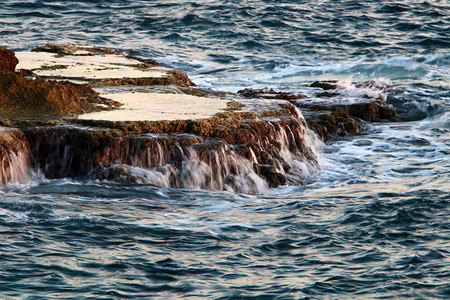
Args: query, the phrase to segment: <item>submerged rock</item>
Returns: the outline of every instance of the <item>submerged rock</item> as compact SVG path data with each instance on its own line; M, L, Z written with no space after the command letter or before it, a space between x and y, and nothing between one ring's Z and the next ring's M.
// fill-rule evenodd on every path
M435 115L442 112L444 109L440 104L436 103L432 103L421 98L416 96L411 95L410 93L406 93L406 95L388 95L386 102L393 107L396 113L397 118L402 121L416 121L424 119Z

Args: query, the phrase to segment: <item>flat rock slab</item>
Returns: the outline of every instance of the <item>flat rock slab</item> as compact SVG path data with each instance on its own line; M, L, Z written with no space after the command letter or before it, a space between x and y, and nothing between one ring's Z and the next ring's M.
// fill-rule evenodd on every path
M202 119L211 117L227 108L228 100L213 98L200 97L183 94L168 94L149 92L122 92L124 93L102 94L103 97L117 101L124 104L120 108L113 110L88 113L78 117L78 119L102 120L109 121L151 121L174 120Z
M102 97L116 101L122 104L121 108L112 110L105 106L106 111L102 110L100 105L96 106L101 110L78 115L78 119L91 120L118 121L150 121L198 119L209 118L224 110L230 101L217 98L212 98L183 94L178 92L170 93L155 93L155 86L191 87L194 85L184 73L178 70L159 66L156 62L123 55L116 51L105 49L77 46L50 45L35 49L31 52L16 52L15 54L19 61L17 68L30 70L36 75L43 78L87 84L100 93Z
M128 58L122 55L114 54L104 54L80 55L83 53L75 53L72 55L62 55L57 53L43 52L16 52L16 57L20 60L16 68L19 69L29 69L39 76L54 79L72 79L85 81L107 79L138 78L160 78L169 77L169 72L174 69L157 66L148 66L136 59Z

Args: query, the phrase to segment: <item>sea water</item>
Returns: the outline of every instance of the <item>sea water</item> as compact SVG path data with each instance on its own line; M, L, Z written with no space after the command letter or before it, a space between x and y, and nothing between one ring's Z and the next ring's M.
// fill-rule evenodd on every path
M153 58L168 66L184 70L199 86L234 92L249 87L308 93L307 85L316 80L340 80L340 98L357 102L360 91L350 83L357 81L372 81L383 86L383 98L395 97L413 106L416 113L408 115L409 122L371 124L362 136L335 138L322 147L320 156L321 170L307 176L300 185L278 187L259 194L242 194L220 191L173 189L147 184L124 184L105 181L47 180L37 173L18 184L2 185L0 194L0 299L163 299L184 298L233 299L325 299L384 298L447 299L450 295L450 110L450 38L450 4L447 0L411 1L369 1L217 0L213 1L37 0L21 1L5 0L0 3L0 44L16 51L27 50L46 43L74 43L119 48L133 55Z

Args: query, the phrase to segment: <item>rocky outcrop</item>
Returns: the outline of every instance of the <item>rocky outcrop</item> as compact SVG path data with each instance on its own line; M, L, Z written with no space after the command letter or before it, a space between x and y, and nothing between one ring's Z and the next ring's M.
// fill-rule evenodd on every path
M162 67L155 62L123 55L119 51L95 47L48 45L36 49L34 53L20 53L24 61L19 72L0 73L0 125L9 128L0 131L0 170L2 174L0 184L23 180L33 170L38 170L47 178L69 178L107 180L151 184L176 188L222 190L247 193L258 193L270 187L302 183L304 176L319 170L318 148L321 142L309 128L314 129L325 141L334 135L357 134L363 130L365 121L370 122L393 118L393 113L382 98L361 96L358 101L342 102L342 91L337 82L317 82L312 85L312 93L297 93L267 89L246 89L234 94L199 88L181 71ZM137 117L120 119L114 110L111 118L97 117L86 113L103 109L113 109L120 104L109 99L119 99L125 103L122 113L141 116L141 111L148 111L142 120ZM188 112L176 110L186 104L190 107L189 118L182 117ZM215 113L203 114L206 107ZM32 66L32 71L22 69L27 65ZM81 81L85 84L75 84L69 80ZM161 115L173 116L166 119L160 119Z
M375 101L371 102L368 102L344 105L314 106L309 108L307 120L310 127L312 127L322 138L326 140L336 135L343 136L348 134L353 135L357 135L364 131L366 127L364 121L373 122L390 121L395 120L395 111L391 108L381 101Z
M382 97L373 98L363 93L356 99L346 95L344 90L340 88L337 81L316 81L309 86L318 89L312 91L310 95L279 91L271 89L244 89L237 93L243 97L251 99L283 99L288 101L300 108L308 124L322 139L327 140L334 136L355 135L359 134L365 130L365 122L375 122L395 120L395 112L393 108L388 105ZM354 88L359 88L362 90L367 87L363 84L357 84Z
M14 53L14 52L8 49L1 47L0 48L0 73L7 72L14 72L17 64L19 62Z
M54 118L72 116L97 110L110 109L121 105L120 103L100 97L98 93L92 90L89 86L77 84L68 81L60 82L45 80L41 78L29 70L22 70L19 72L15 72L16 66L19 62L13 51L4 48L0 48L0 117L13 118Z

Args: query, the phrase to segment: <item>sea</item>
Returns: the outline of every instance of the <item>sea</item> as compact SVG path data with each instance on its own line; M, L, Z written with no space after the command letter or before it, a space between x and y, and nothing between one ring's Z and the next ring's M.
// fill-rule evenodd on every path
M0 4L0 45L16 51L27 51L47 43L78 44L117 48L139 57L156 59L164 65L184 70L199 87L232 92L247 88L271 88L282 91L301 92L315 80L338 80L344 82L376 81L386 84L383 93L409 104L416 112L408 121L372 123L362 135L335 137L320 147L320 170L305 177L301 184L268 189L254 195L221 191L175 189L148 184L129 184L105 181L37 178L26 182L7 184L0 188L0 299L450 299L450 2L446 0L368 0L364 1L302 0L70 0L2 0ZM348 97L354 97L349 86Z

